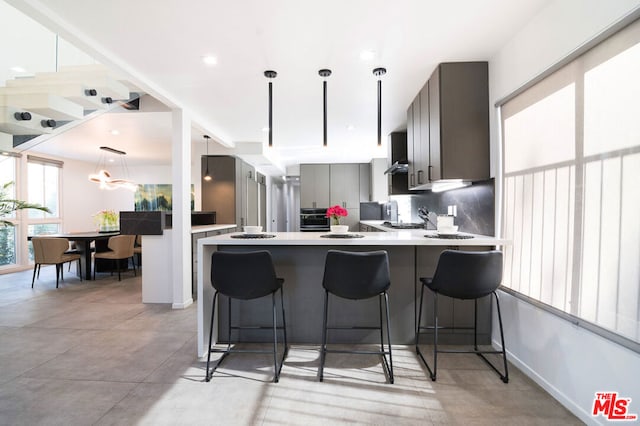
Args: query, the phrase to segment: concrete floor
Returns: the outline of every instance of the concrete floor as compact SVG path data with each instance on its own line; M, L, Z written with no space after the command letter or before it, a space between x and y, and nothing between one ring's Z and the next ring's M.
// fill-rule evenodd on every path
M173 310L167 305L146 305L141 303L141 279L127 272L120 282L106 274L98 275L97 281L80 282L71 270L56 290L54 267L43 267L40 278L31 290L31 271L0 275L0 425L171 425L338 424L342 423L410 425L450 424L469 425L547 425L581 424L579 420L514 367L510 366L510 383L505 385L476 355L441 355L437 382L430 382L411 347L394 347L395 385L386 384L378 356L328 354L324 382L317 382L318 346L293 345L283 367L280 383L272 384L272 358L267 355L241 354L228 357L210 383L204 383L204 362L196 357L196 305L184 310Z

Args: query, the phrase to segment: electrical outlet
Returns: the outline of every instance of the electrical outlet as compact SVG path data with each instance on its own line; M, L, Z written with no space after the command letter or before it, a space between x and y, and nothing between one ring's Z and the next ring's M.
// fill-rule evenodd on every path
M449 205L448 208L448 215L450 215L456 217L457 215L457 206L455 205Z

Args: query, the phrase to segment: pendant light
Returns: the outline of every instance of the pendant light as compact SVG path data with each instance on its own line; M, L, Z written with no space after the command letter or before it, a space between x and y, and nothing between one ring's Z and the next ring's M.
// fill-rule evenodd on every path
M323 146L327 147L327 80L326 78L330 76L332 72L328 69L321 69L318 73L324 79L323 82Z
M277 72L272 70L264 71L264 76L269 79L268 88L268 126L269 130L268 137L268 144L271 148L273 144L272 141L272 86L272 82L271 80L277 76Z
M373 74L378 77L377 88L377 109L378 107L377 116L377 131L378 143L377 141L378 146L381 146L382 140L381 128L382 114L382 89L381 76L386 74L386 69L381 67L373 69Z
M206 169L204 177L203 175L203 180L208 182L212 180L212 178L209 172L208 166L209 164L209 158L208 147L210 136L206 135L203 135L204 140L205 138L206 144Z

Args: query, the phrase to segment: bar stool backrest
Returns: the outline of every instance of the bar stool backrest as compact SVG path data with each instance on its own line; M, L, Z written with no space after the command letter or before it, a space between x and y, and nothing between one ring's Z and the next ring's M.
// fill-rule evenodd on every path
M390 286L390 279L388 255L386 251L358 252L350 252L335 250L329 250L326 257L323 283L323 287L331 293L343 298L358 300L373 297L387 290Z
M445 296L461 299L476 299L490 294L497 289L502 280L502 253L498 251L486 251L482 252L446 250L441 253L433 279L429 287L433 290Z
M233 252L213 252L211 260L211 282L213 287L222 294L231 298L248 300L265 296L277 290L281 284L277 279L270 251L258 251L237 253Z

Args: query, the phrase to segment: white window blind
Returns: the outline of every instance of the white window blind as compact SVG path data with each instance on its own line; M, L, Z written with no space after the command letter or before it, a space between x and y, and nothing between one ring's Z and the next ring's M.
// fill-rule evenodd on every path
M503 235L514 243L505 248L504 286L636 342L640 342L640 78L640 21L636 21L501 106L503 155Z

